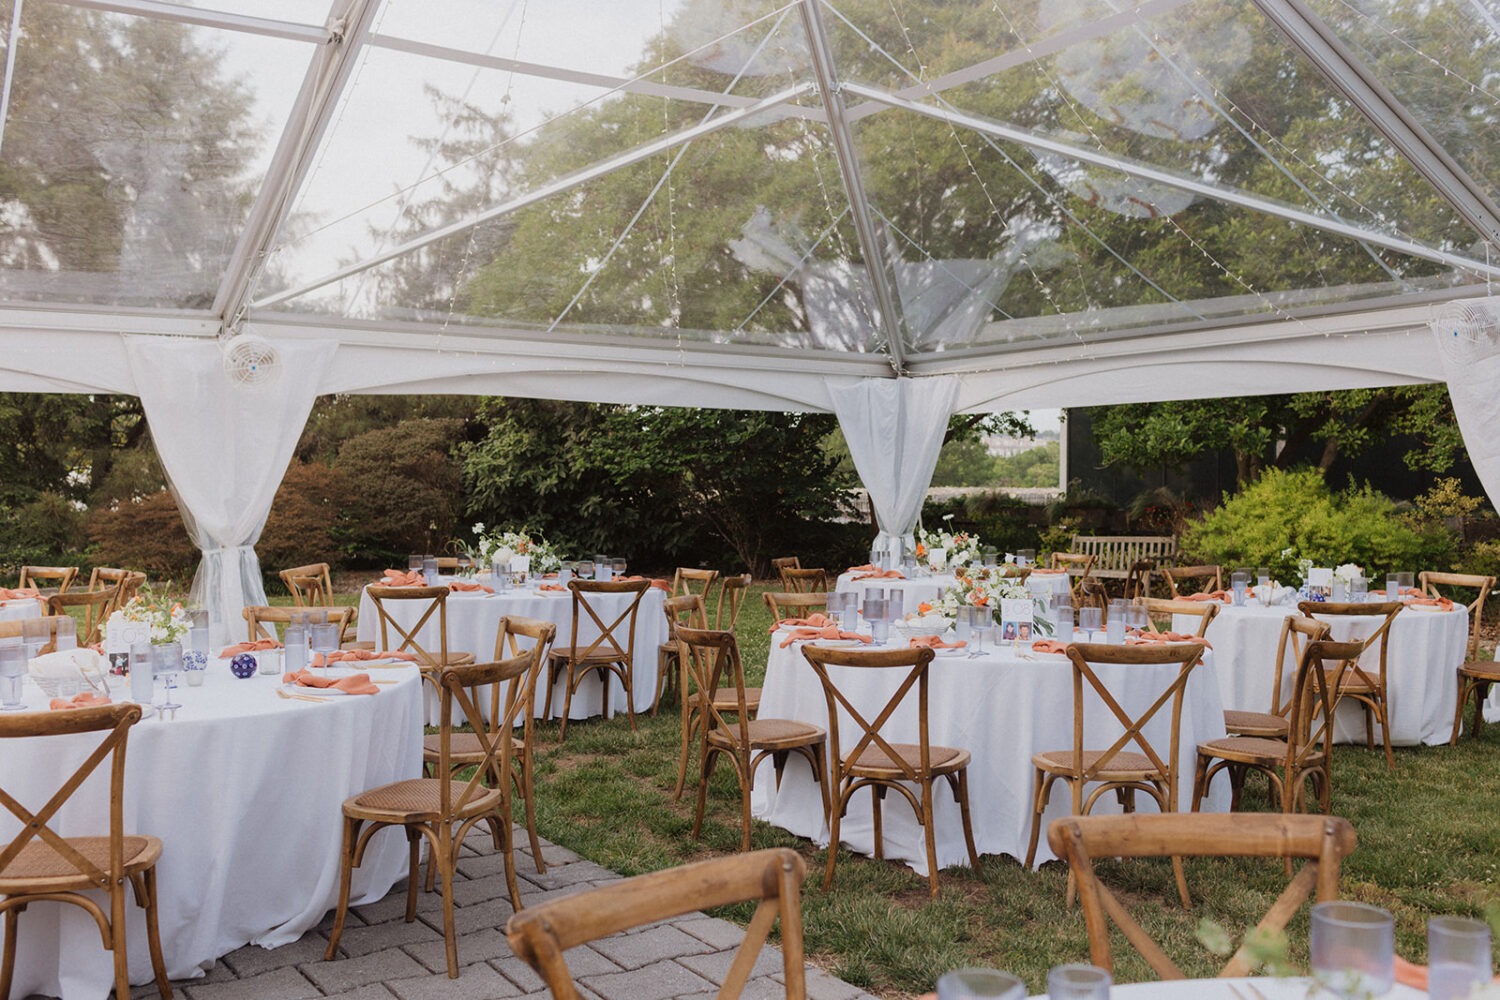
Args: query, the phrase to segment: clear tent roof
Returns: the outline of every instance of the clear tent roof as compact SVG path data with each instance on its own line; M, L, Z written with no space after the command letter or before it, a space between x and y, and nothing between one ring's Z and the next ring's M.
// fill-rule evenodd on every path
M442 333L674 344L683 350L877 356L905 372L958 356L1002 366L1008 353L1473 294L1500 271L1491 247L1500 236L1500 6L1489 0L791 0L334 0L242 0L192 6L161 0L9 0L0 4L7 62L0 153L0 299L201 316L231 330L258 319L386 329L417 344Z

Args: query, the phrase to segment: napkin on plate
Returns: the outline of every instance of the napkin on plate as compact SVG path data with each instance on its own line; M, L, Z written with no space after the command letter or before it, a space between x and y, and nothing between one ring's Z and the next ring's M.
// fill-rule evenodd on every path
M1218 590L1210 592L1179 596L1179 600L1193 601L1197 602L1210 601L1229 602L1231 599L1230 595L1224 590Z
M809 627L792 629L790 633L780 644L780 648L785 648L795 642L820 639L833 640L855 640L865 643L872 643L872 637L868 635L842 631L835 626L831 625L822 629Z
M488 586L476 583L460 581L453 581L448 584L450 591L455 592L478 592L493 593L493 589Z
M426 586L426 579L420 571L404 571L397 569L387 569L382 579L377 581L378 585L398 587L417 586Z
M111 699L107 696L90 691L84 691L71 699L57 698L50 699L49 708L53 710L63 710L94 707L111 704Z
M325 659L324 654L315 654L310 666L323 667L342 662L353 662L394 659L415 662L417 658L414 653L403 651L379 651L360 649L331 651Z
M1427 598L1423 591L1417 588L1405 588L1400 591L1400 597ZM1375 589L1373 590L1368 590L1368 596L1374 596L1385 597L1387 592L1383 589Z
M230 658L243 652L258 652L282 648L282 643L272 639L263 639L238 643L225 648L219 653L220 658Z
M1202 643L1208 649L1212 649L1212 645L1205 639L1186 633L1145 631L1127 635L1127 644L1156 644L1190 642Z
M379 687L372 683L367 673L358 673L338 678L334 678L315 675L309 670L302 670L285 675L285 684L322 689L334 688L351 695L371 695L379 693Z
M1039 639L1032 642L1031 649L1035 652L1047 654L1065 654L1067 644L1058 640L1052 639Z
M866 564L859 566L853 566L848 568L847 572L852 574L872 572L878 569L872 564Z
M863 573L854 577L855 581L869 580L874 579L894 579L905 580L906 578L902 572L893 569L891 570L879 570Z
M909 648L916 648L927 647L935 650L963 648L967 645L966 641L961 640L950 643L945 641L938 635L913 636L909 641Z
M781 628L789 629L802 627L820 629L836 624L835 620L824 614L815 612L804 618L789 618L781 620L773 624L770 631L774 632Z
M34 588L19 588L9 589L0 587L0 601L19 600L28 598L42 600L38 590Z
M1444 611L1451 611L1455 606L1453 601L1445 597L1432 598L1424 597L1419 598L1415 598L1408 602L1411 606L1428 607L1434 607Z
M670 593L671 589L671 581L660 578L654 578L650 580L650 586ZM639 581L645 579L642 575L634 575L621 578L621 579L628 582Z

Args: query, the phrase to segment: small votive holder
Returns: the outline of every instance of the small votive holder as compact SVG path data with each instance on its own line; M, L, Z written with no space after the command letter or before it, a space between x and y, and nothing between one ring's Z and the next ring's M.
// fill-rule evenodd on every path
M282 649L271 649L257 653L257 670L259 674L267 676L278 677L283 673L284 654Z
M887 645L890 635L890 622L884 618L877 618L868 622L874 645Z

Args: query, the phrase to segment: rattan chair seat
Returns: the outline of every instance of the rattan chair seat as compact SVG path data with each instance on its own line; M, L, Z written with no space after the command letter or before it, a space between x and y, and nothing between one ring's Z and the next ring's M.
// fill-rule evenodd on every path
M1210 741L1200 744L1200 750L1206 750L1221 758L1237 760L1265 760L1278 763L1286 757L1287 747L1285 741L1251 736L1231 736Z
M810 740L823 740L827 733L818 726L787 719L756 719L748 721L748 731L751 742L759 749L773 748L777 745L802 744ZM738 743L738 729L721 727L709 732L709 741L722 746L734 748Z
M1460 672L1467 676L1489 679L1500 682L1500 662L1484 661L1474 661L1463 664L1460 668Z
M1106 769L1093 774L1091 780L1102 781L1113 781L1150 778L1161 780L1165 777L1145 754L1122 750L1111 756L1112 765ZM1107 751L1085 750L1082 755L1083 763L1081 769L1075 762L1074 752L1070 750L1058 750L1035 754L1032 758L1033 765L1047 771L1063 773L1073 773L1079 770L1088 771Z
M79 872L77 866L64 858L49 844L37 840L25 846L0 877L0 896L35 890L34 882L46 882L49 890L66 891L86 890L99 887ZM162 842L157 837L129 835L123 838L123 852L126 875L146 870L158 860L162 852ZM107 870L109 865L109 837L68 837L66 842L101 870Z
M894 762L889 754L878 745L870 745L851 764L849 772L857 776L889 778L900 778L904 769ZM936 745L929 745L930 772L936 776L957 771L968 766L972 757L967 750ZM908 769L920 770L920 744L890 743L891 748Z
M1361 691L1374 693L1379 691L1379 685L1378 678L1353 670L1346 670L1339 679L1337 688L1338 692ZM1326 671L1327 675L1331 678L1337 674L1337 670L1331 669Z
M738 704L736 697L732 692L721 689L713 701L713 707L721 712L732 712L737 710ZM745 703L748 712L753 713L759 712L762 691L761 687L745 687Z
M419 778L400 781L367 790L346 800L343 807L346 814L362 819L393 823L420 822L426 817L437 818L440 813L440 780L435 778ZM499 789L486 789L471 798L459 815L471 815L495 808L501 796ZM462 795L468 782L449 781L455 802Z
M1226 729L1230 734L1252 737L1261 737L1284 738L1288 731L1288 721L1285 717L1273 714L1249 711L1225 710L1223 714Z
M548 652L548 660L559 661L572 660L576 662L586 661L595 662L604 662L617 661L621 659L621 655L605 646L601 646L590 651L588 646L582 647L560 646L554 645Z

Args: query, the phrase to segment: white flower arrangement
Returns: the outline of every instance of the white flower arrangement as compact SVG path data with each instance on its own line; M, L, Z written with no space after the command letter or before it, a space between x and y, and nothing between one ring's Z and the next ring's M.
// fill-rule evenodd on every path
M1314 564L1311 559L1304 557L1297 560L1296 566L1300 576L1305 583Z
M917 546L915 553L918 559L927 559L934 569L952 568L956 570L980 562L982 558L982 544L978 536L963 532L954 533L950 530L952 515L944 515L944 527L933 532L920 527L916 532ZM940 551L946 555L940 561L936 555Z
M969 567L956 569L956 585L947 589L937 603L936 610L951 619L956 617L958 609L963 606L986 608L994 615L1000 609L1000 601L1010 599L1032 601L1034 625L1041 634L1052 634L1051 622L1035 613L1035 597L1019 578L1004 576L1004 567Z
M1333 577L1347 586L1358 580L1365 579L1364 571L1359 565L1347 563L1334 568Z
M472 556L482 565L491 565L498 560L508 566L512 557L519 555L530 556L531 571L538 573L554 571L560 566L560 558L542 536L514 530L486 530L486 526L482 522L473 524L472 532L476 540L469 550Z
M185 609L177 602L169 602L145 588L118 611L123 622L148 625L150 643L157 644L182 641L187 637L191 622ZM107 640L108 620L100 623L101 643Z

